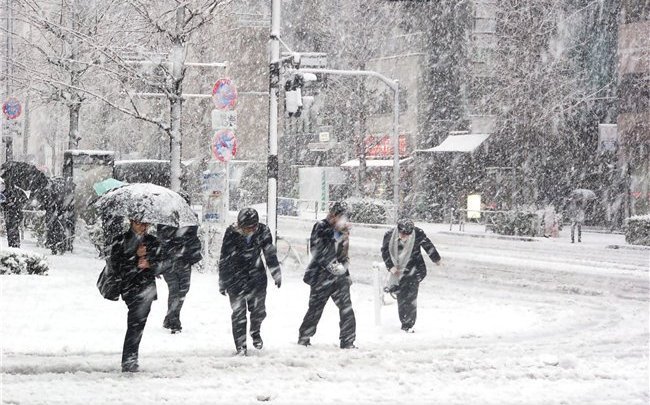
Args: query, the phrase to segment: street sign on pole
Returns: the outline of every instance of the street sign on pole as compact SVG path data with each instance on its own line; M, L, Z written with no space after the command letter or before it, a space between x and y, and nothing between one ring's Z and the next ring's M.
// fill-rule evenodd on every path
M238 97L237 89L231 79L218 79L212 90L212 98L216 109L228 111L234 109L237 103Z
M225 129L236 130L237 126L237 115L236 111L226 111L214 109L211 114L212 122L212 130Z
M18 99L11 97L3 103L2 109L4 114L7 118L11 120L15 119L19 117L22 111L22 107Z
M227 163L231 158L235 156L237 151L237 139L235 136L234 132L229 129L221 129L215 132L213 140L211 143L210 148L213 156L216 160Z

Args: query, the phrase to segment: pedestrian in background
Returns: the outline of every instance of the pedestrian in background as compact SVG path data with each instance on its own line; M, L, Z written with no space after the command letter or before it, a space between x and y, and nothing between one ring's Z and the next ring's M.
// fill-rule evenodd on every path
M402 330L408 333L414 333L413 329L417 316L417 301L419 285L427 275L427 269L421 252L422 248L429 257L435 264L439 265L441 258L436 248L422 229L415 227L413 222L409 219L400 219L395 227L385 233L381 249L381 254L387 269L391 274L387 292L397 293L398 312Z

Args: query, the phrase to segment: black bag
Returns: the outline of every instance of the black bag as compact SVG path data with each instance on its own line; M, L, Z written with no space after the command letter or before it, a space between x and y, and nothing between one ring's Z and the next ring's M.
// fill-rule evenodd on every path
M119 277L111 271L110 266L106 265L100 274L97 282L97 286L101 295L106 299L114 301L118 301L120 296L121 284L121 277Z

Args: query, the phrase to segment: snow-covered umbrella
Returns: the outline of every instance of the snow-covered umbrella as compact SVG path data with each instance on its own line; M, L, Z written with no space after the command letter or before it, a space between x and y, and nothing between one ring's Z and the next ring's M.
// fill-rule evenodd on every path
M198 219L185 200L177 193L167 188L148 183L135 183L111 190L98 199L96 203L103 212L113 216L122 216L130 218L135 218L142 222L180 227L193 226L198 225Z
M596 198L596 194L592 190L586 189L574 189L571 193L571 198L585 200L592 200Z

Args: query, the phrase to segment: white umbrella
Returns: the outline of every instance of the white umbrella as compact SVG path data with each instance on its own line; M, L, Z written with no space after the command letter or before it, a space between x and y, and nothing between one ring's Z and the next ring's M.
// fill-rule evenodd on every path
M178 227L194 226L198 225L198 220L196 215L191 209L183 197L177 193L167 188L148 183L134 183L106 192L97 202L101 210L115 216L124 216L130 218L134 218L146 223L168 225Z
M591 200L596 198L596 194L591 190L587 189L576 189L571 192L571 197L574 198L585 200Z

